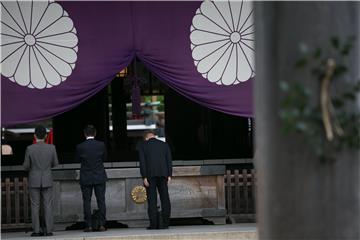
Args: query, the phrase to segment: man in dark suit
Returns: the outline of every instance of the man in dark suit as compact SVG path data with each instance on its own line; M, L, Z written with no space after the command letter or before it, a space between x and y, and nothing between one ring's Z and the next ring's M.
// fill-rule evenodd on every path
M77 145L76 150L75 161L81 163L80 174L80 184L82 193L85 227L84 231L88 232L92 231L91 206L91 200L93 189L94 189L95 194L99 211L100 224L99 231L106 231L105 225L106 223L106 213L105 196L107 175L105 171L103 162L107 159L107 150L104 142L98 141L94 139L96 135L96 131L95 126L89 125L85 127L84 132L86 139L83 143Z
M35 135L36 143L27 147L25 155L25 159L23 165L24 169L29 171L29 189L31 205L32 224L33 232L30 236L52 236L53 224L53 182L51 168L58 165L58 160L55 145L47 144L43 141L46 137L46 128L40 125L35 128ZM40 198L45 220L43 232L40 231L40 221L39 217L40 203Z
M171 180L172 174L172 161L171 152L168 144L155 138L155 134L151 130L144 133L144 142L138 147L140 164L140 170L144 184L147 190L148 210L148 214L150 222L148 229L166 229L169 225L169 220L171 212L171 208L168 190L168 184ZM157 206L157 189L159 193L161 202L162 217L163 223L159 222Z

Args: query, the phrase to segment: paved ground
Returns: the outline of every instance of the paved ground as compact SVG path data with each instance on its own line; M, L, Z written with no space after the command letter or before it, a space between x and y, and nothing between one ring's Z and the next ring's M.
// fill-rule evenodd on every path
M165 230L147 230L143 228L133 228L111 229L105 232L99 232L85 233L79 230L73 231L61 231L55 232L53 237L30 238L30 233L19 232L13 233L1 233L1 239L17 240L22 239L43 239L86 240L94 240L107 239L111 240L122 239L136 240L155 239L163 239L161 240L170 239L182 240L189 239L205 240L218 239L240 240L244 239L251 240L256 240L256 224L228 224L226 225L214 225L180 226L175 226Z

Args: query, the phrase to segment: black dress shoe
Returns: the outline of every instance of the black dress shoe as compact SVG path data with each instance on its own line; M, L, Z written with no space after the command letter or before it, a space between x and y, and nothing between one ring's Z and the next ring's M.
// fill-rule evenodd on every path
M92 228L88 227L89 228L86 228L85 227L84 232L92 232Z
M165 226L160 226L159 229L169 229L169 226L167 225L163 225Z
M104 226L100 226L98 230L98 231L102 232L107 230Z
M150 230L154 230L158 229L158 228L151 226L150 226L145 229Z
M45 236L53 236L53 233L51 232L47 233L45 233Z
M35 237L44 236L40 233L33 232L31 235L31 237Z

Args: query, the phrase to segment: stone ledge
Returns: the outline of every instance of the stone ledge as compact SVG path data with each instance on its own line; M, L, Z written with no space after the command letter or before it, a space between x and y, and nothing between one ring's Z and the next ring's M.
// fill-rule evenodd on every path
M55 232L53 237L42 237L37 239L78 240L125 240L123 239L132 240L142 240L146 239L161 240L169 239L170 240L193 240L191 239L202 240L257 240L257 232L255 224L230 224L226 225L209 225L187 226L172 226L166 230L146 230L143 228L112 229L106 232L102 232L84 233L80 231L63 231ZM2 233L1 238L7 240L19 240L28 237L31 233L18 232L16 233Z

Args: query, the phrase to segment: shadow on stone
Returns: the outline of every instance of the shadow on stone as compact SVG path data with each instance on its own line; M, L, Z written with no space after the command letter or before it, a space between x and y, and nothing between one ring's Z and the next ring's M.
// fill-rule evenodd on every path
M117 221L107 221L106 224L106 228L109 229L124 228L128 228L128 225L121 223ZM66 227L65 230L81 230L85 228L85 223L83 222L77 222L71 225Z
M171 218L170 221L170 226L178 226L195 225L214 225L214 223L213 222L203 218Z

